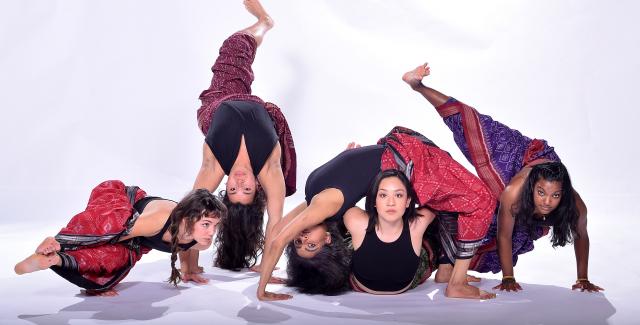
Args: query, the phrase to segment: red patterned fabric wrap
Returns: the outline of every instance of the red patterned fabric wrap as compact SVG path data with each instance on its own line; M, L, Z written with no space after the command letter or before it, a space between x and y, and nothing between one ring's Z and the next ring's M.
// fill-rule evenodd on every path
M68 255L74 258L77 263L77 270L78 274L87 280L101 286L108 286L100 290L106 290L111 288L118 284L129 272L132 267L141 259L142 255L148 253L151 249L142 245L138 251L123 244L105 244L105 245L78 250L64 252Z
M126 276L133 265L140 259L142 255L150 251L147 247L134 245L130 242L117 242L118 238L130 231L136 217L133 207L127 192L127 187L120 181L112 180L103 182L93 189L86 210L74 216L67 225L56 236L62 247L60 254L62 261L62 267L51 267L54 271L75 284L88 289L97 290L107 290L113 287ZM147 196L143 190L135 188L135 202Z
M197 112L198 125L203 134L207 134L211 121L215 117L215 112L222 102L231 100L250 101L263 105L274 123L275 130L278 136L282 154L281 162L283 174L285 178L286 196L292 195L296 190L296 153L292 135L285 117L278 106L269 102L265 102L260 98L251 94L251 85L254 79L254 75L251 66L256 55L257 43L252 36L237 32L225 40L219 51L219 55L212 68L213 76L210 87L199 95L202 105Z
M465 242L474 242L482 240L485 236L491 222L496 203L489 190L483 182L450 157L448 153L434 146L427 145L416 137L402 132L391 134L378 142L393 146L406 162L413 161L413 172L410 180L418 196L419 205L439 211L459 212L457 240ZM382 156L381 166L382 170L399 168L392 151L387 148Z
M123 182L116 180L110 180L101 183L92 190L86 209L72 218L66 227L60 230L59 235L103 236L118 234L124 231L127 221L134 211L126 192L126 186ZM144 191L139 189L136 194L135 202L147 196Z

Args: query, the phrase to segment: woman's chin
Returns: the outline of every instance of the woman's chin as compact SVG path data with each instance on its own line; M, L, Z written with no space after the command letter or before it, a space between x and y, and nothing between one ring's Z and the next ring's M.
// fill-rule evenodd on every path
M199 246L203 247L202 250L208 249L212 244L213 240L211 239L207 239L209 240L200 240L195 242L197 242Z

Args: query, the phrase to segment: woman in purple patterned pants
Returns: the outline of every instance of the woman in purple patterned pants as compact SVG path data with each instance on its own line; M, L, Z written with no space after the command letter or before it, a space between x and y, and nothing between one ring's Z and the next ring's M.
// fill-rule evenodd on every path
M453 133L455 141L468 160L474 165L479 176L491 191L500 204L484 243L473 258L470 268L479 272L503 272L502 282L493 289L516 291L523 289L515 280L513 269L519 255L532 250L534 240L543 236L552 228L551 242L554 247L574 243L577 266L577 281L571 288L595 292L603 289L588 281L589 239L587 229L586 206L571 184L568 172L551 146L544 140L529 138L486 115L481 114L471 107L424 85L421 80L430 74L430 67L425 63L406 73L403 78L413 89L425 97L436 109Z

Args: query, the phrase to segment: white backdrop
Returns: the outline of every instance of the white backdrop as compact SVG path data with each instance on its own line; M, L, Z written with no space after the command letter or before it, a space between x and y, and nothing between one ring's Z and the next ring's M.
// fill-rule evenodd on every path
M275 28L268 33L255 61L254 94L279 105L289 120L298 152L298 193L287 201L287 208L302 200L306 175L340 151L351 140L370 145L395 125L403 125L422 132L470 168L453 142L450 132L426 100L410 90L400 79L402 73L427 60L433 68L427 84L470 105L531 137L548 139L570 170L574 184L589 207L592 260L606 274L610 262L628 261L628 249L638 244L632 231L638 224L634 207L640 198L635 164L640 157L635 139L640 115L634 100L638 86L640 47L637 18L640 5L633 1L462 1L450 2L418 0L378 1L264 0L265 6L275 20ZM15 229L35 228L54 232L85 205L90 189L103 180L117 178L142 187L150 194L178 199L191 188L200 163L203 137L196 124L199 93L209 85L212 65L222 41L230 34L255 22L239 1L154 1L7 0L0 2L0 108L2 113L0 175L0 226L5 240L16 237ZM570 249L564 249L566 267L574 268ZM635 270L628 274L637 283L640 276ZM593 257L596 244L600 249L601 257ZM553 254L549 247L536 254ZM32 250L28 247L19 251L21 256Z

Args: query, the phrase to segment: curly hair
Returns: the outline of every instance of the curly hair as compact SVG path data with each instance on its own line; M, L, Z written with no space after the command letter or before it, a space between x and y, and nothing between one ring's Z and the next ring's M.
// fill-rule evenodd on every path
M286 254L288 258L287 271L287 286L296 288L299 292L309 294L337 295L349 290L349 277L352 253L346 243L336 224L332 223L324 223L332 238L331 244L324 245L316 255L311 258L305 258L298 256L295 246L292 241L286 248Z
M227 218L223 219L219 226L218 234L216 240L217 253L214 265L221 268L235 271L255 265L258 257L261 253L264 245L264 239L263 222L266 203L266 196L263 189L258 188L251 204L247 205L236 203L232 203L224 190L218 193L228 210Z
M417 218L416 207L417 195L412 185L403 172L395 169L390 169L379 172L375 178L372 185L369 189L365 202L365 210L369 218L368 226L366 232L375 231L375 227L378 223L378 213L376 207L375 208L377 194L380 184L385 178L396 177L400 180L407 190L407 195L410 200L409 206L405 211L402 217L404 221L411 222Z
M578 238L577 229L577 223L579 216L574 196L574 192L568 172L565 166L560 162L549 162L536 165L533 167L525 181L519 200L512 207L512 212L518 225L525 227L528 231L530 236L535 238L536 234L536 229L539 223L534 217L534 213L535 207L533 199L535 191L535 183L540 180L552 182L560 182L562 185L562 191L560 203L547 217L553 224L551 242L553 247L564 246L569 243Z
M171 265L172 271L168 281L175 286L181 281L180 272L175 265L177 258L177 254L179 250L178 239L179 226L184 219L185 225L185 231L188 233L192 232L194 224L204 217L210 217L226 219L227 209L218 198L206 189L197 189L188 194L178 203L169 216L170 222L169 231L171 235Z

